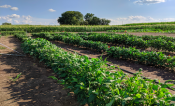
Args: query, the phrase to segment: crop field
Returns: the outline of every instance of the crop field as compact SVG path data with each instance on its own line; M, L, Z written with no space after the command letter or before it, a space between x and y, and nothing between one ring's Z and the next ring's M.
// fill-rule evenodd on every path
M45 80L54 80L59 84L64 85L64 87L74 93L76 99L71 100L70 101L77 105L75 101L76 100L79 105L98 106L155 106L173 106L175 99L174 83L175 77L175 39L173 36L175 32L175 28L174 23L170 24L164 23L154 24L136 25L132 24L127 26L65 26L34 26L30 25L22 26L18 25L14 26L0 26L0 38L6 39L4 36L11 35L17 40L21 41L19 48L15 49L17 51L24 52L22 53L36 59L48 68L52 70L55 74L49 74ZM22 72L13 79L16 83L20 81L20 76L26 74L21 74ZM138 36L129 32L135 32L139 33L144 32L145 34L141 36ZM0 45L0 52L1 54L7 49ZM11 46L12 39L5 43ZM154 36L155 31L160 36ZM147 35L147 32L152 32L151 35ZM135 73L131 76L128 72ZM168 38L168 33L172 35ZM4 62L0 60L1 65ZM0 54L0 58L4 56ZM150 77L147 79L142 77ZM49 91L49 87L45 90ZM71 104L67 104L64 106L68 106ZM119 32L125 32L123 33L117 33ZM106 65L110 63L110 66ZM118 66L118 69L114 68Z

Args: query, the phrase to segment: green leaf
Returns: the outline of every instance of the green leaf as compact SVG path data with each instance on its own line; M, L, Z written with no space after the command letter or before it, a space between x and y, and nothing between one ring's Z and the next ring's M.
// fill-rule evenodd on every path
M68 74L65 73L63 74L62 74L58 77L64 77Z
M96 95L92 94L91 94L88 99L88 102L91 103L96 97Z
M47 78L52 78L53 80L57 80L58 82L58 78L57 78L54 76L50 76Z
M174 86L174 84L165 84L169 87Z
M115 99L114 98L107 104L105 105L108 106L112 106L113 102L114 104Z
M155 85L154 83L153 88L154 90L158 90L158 85Z
M98 80L100 83L101 85L103 78L104 77L100 77Z
M139 94L136 94L136 96L137 98L141 98L141 94L137 93Z

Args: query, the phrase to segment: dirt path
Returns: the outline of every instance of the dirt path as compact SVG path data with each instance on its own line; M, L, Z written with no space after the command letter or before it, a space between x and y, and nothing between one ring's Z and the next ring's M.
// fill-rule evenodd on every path
M23 57L15 56L0 55L0 106L78 106L78 104L75 96L72 93L70 96L66 96L69 90L63 90L63 86L59 84L55 81L46 77L50 76L56 76L54 75L52 70L46 67L43 62L39 63L40 62L36 59L34 61L32 57L28 56ZM21 48L20 47L21 43L18 39L13 36L7 36L9 37L2 36L0 39L0 43L1 43L11 48L16 50L21 53L23 53ZM0 49L0 53L3 53L18 54L7 48L5 49ZM20 73L22 74L19 79L16 80L16 82L11 81L10 77L14 78Z

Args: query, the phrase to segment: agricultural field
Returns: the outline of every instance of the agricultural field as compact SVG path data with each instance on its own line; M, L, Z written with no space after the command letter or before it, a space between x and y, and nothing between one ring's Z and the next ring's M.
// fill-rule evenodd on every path
M175 80L174 70L175 72L175 42L174 36L175 25L146 25L148 26L140 25L131 25L129 26L86 26L88 27L80 26L54 26L56 27L46 26L1 26L1 34L0 43L1 43L27 56L14 56L0 55L1 73L5 76L1 77L1 81L0 84L5 87L9 86L7 92L8 92L11 87L15 95L17 95L11 98L19 99L20 95L24 95L21 100L22 105L30 105L25 103L24 98L31 98L31 104L35 104L46 103L55 106L55 104L60 104L60 106L78 106L78 104L89 106L101 105L116 106L120 106L124 103L126 106L137 105L141 106L148 105L146 106L155 105L169 105L168 103L173 103L175 91L167 88L175 87L172 82L168 80ZM1 45L0 48L0 53L16 54L13 50L9 50ZM4 101L0 104L10 103L6 101L11 95L4 93L5 98L0 98ZM71 94L74 98L65 95L70 91L75 93ZM137 73L139 73L135 76L126 72ZM59 98L62 98L59 103L54 101ZM6 77L11 76L13 81L11 81ZM61 85L70 90L63 90ZM150 79L144 79L139 76L148 77ZM154 79L158 79L158 84L154 82ZM160 33L147 33L152 31L158 32ZM4 73L4 70L9 70L8 73ZM58 90L65 93L61 95ZM55 98L49 96L54 94ZM15 94L15 93L22 90L22 92ZM105 65L107 63L113 66ZM14 102L12 105L17 106ZM121 69L114 68L114 66L119 68ZM32 83L36 81L38 83ZM31 92L30 89L34 89ZM39 98L36 101L35 98ZM27 83L28 85L22 84ZM7 37L6 35L11 35Z

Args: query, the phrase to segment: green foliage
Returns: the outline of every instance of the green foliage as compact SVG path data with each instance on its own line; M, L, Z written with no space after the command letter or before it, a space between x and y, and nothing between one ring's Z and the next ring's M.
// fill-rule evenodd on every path
M16 81L20 76L22 73L19 73L16 78L12 79L14 78L9 78L13 81Z
M118 47L116 47L112 46L112 48L111 46L107 52L107 55L112 57L119 58L128 59L132 59L133 61L137 60L138 63L140 63L148 65L156 65L160 66L167 67L171 68L173 71L173 69L175 66L175 56L171 57L172 56L167 56L161 52L152 52L154 51L148 52L144 52L146 51L141 52L134 48L128 48L122 47L124 48Z
M93 32L98 31L103 31L112 30L116 30L112 32L115 32L117 30L120 32L126 32L124 31L128 32L132 31L141 32L162 32L171 33L175 33L175 26L173 25L159 25L143 26L119 26L115 25L111 26L105 25L107 26L103 25L104 26L100 25L96 25L92 26L91 25L83 26L74 26L76 25L72 26L73 25L65 26L42 26L36 25L22 26L18 25L6 26L1 25L0 28L0 32L3 31L27 31L28 33L43 32L59 32L63 31L70 32L91 32L91 28Z
M19 40L23 42L28 39L31 39L31 36L30 38L25 35L17 33L13 35L19 39Z
M0 36L13 35L17 33L22 34L26 34L26 32L24 31L0 31Z
M2 25L11 25L11 23L10 23L4 22L6 23L2 23Z
M108 24L112 21L104 19L100 19L100 24L98 25L110 25Z
M84 21L84 20L79 24L82 25L88 25L88 21Z
M94 16L95 15L91 13L87 13L84 17L85 21L86 20L89 24L91 20L92 20Z
M60 25L64 24L69 25L80 25L80 22L83 21L83 16L80 12L76 11L67 11L61 14L62 16L63 17L59 17L58 21L57 19L58 23L60 23Z
M125 24L121 26L129 26L142 25L150 25L163 24L175 24L175 22L153 22L149 23L137 23Z
M39 33L41 34L31 34L34 36L42 37L47 39L50 40L58 40L68 44L75 45L79 46L84 47L95 50L98 52L107 52L108 56L126 59L128 59L139 60L136 62L148 65L157 65L165 67L168 67L172 69L174 68L175 64L174 59L175 61L175 57L167 56L161 52L144 52L146 51L140 52L140 50L139 49L131 48L132 47L128 48L122 47L124 48L118 47L114 47L108 48L108 45L101 42L106 42L110 43L121 44L136 46L142 48L146 48L150 46L151 44L151 46L156 48L159 49L159 47L165 47L168 49L172 50L175 44L174 44L169 41L170 42L166 44L170 46L166 46L165 44L161 44L161 42L159 42L156 43L155 40L144 41L142 38L137 38L136 36L132 35L128 35L124 34L120 35L119 34L115 35L97 34L97 33L90 34L87 36L86 34L85 36L68 33L56 34L55 33L53 37L53 34L43 33ZM162 41L162 42L166 42L167 41Z
M100 25L100 18L94 16L90 21L89 24L92 25Z
M0 51L2 49L6 49L6 47L0 46Z
M121 30L107 30L107 32L145 32L158 33L175 33L175 30L174 29L172 30L167 29L163 31L162 29L154 29L156 28L149 29L145 28L147 29L138 29L134 30L136 29L133 29L129 30L131 29Z
M122 71L117 71L112 73L105 68L107 61L97 58L90 59L86 56L80 56L76 54L72 54L65 51L52 44L48 41L44 39L40 38L34 39L27 39L22 45L23 51L37 58L41 61L44 61L47 66L51 67L54 71L63 80L59 80L59 83L64 84L66 88L70 88L77 96L78 101L83 105L87 103L90 106L116 106L120 105L127 106L145 106L143 105L151 106L156 105L161 106L170 105L170 101L174 101L175 96L170 93L165 87L174 85L168 85L166 81L161 87L161 84L155 84L154 80L146 79L142 79L140 76L142 69L139 69L139 72L135 73L135 76L129 77ZM54 77L49 78L53 78L58 81L58 79Z
M48 40L57 40L62 41L67 44L80 46L83 47L84 47L95 50L98 52L103 52L107 50L108 48L109 47L105 44L101 42L88 41L84 40L79 36L74 35L76 34L66 33L57 34L45 33L32 33L32 36L40 37L44 38Z

